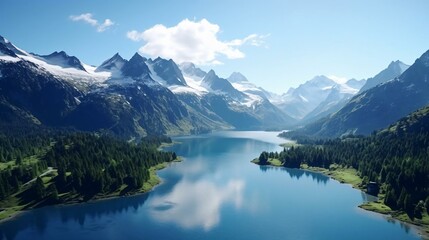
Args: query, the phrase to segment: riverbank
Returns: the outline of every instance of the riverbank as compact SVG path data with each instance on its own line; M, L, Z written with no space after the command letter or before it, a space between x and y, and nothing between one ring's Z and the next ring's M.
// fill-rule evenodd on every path
M412 219L403 211L396 211L387 206L383 203L384 195L379 193L378 200L364 203L358 206L359 208L387 216L391 218L407 224L411 225L418 230L420 236L424 239L429 239L429 215L427 212L423 212L421 220L416 218ZM331 165L329 169L316 167L310 167L306 164L302 164L300 169L307 171L324 174L335 180L345 184L350 184L352 187L364 192L366 191L365 186L362 185L362 180L358 174L357 170L352 168L342 168L336 165ZM277 159L273 158L269 158L266 165L276 167L283 167L281 161ZM250 162L260 165L257 157Z
M149 179L145 182L143 184L142 188L135 190L131 190L127 191L126 185L121 186L118 190L103 194L99 194L87 199L83 196L78 194L73 194L72 192L62 193L59 197L58 202L49 204L45 198L40 201L34 201L24 204L20 204L19 196L28 188L24 188L7 199L0 201L0 206L2 206L0 213L0 222L7 221L16 217L26 211L45 206L54 205L65 205L78 204L98 201L121 197L132 196L134 195L147 193L162 182L156 171L158 171L167 167L172 163L177 162L181 162L182 158L179 157L171 162L164 162L156 165L149 168Z

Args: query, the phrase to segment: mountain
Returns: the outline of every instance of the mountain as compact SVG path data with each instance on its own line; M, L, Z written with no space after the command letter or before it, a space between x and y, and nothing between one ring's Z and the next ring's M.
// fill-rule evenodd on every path
M186 62L179 65L179 66L182 72L186 75L191 76L195 76L201 79L208 73L204 71L199 68L196 67L195 64L194 64L190 62Z
M389 64L387 68L383 70L372 78L367 79L367 81L365 85L360 89L360 93L365 91L380 84L384 83L397 77L400 75L409 68L409 66L398 60L397 61L393 61Z
M9 41L3 37L1 35L0 37L0 51L4 54L8 55L9 56L16 57L17 55L17 54L21 55L25 55L28 54L24 51L18 48Z
M150 72L149 68L146 63L147 59L143 57L137 53L135 53L132 58L128 61L124 63L123 67L121 69L123 76L129 77L137 79L152 79L150 76Z
M230 82L226 79L218 77L216 74L213 70L210 70L204 77L202 80L202 85L207 88L211 92L215 92L228 95L233 98L236 99L242 99L245 97L243 93L234 88Z
M196 133L225 129L261 129L277 127L282 128L294 120L280 111L265 98L253 93L238 90L226 79L219 77L213 70L206 72L189 63L178 65L173 61L160 58L147 59L136 53L127 61L117 53L97 67L88 65L62 51L43 56L23 51L4 38L0 38L0 124L9 124L13 123L75 128L86 131L109 132L127 139L132 139L151 134L167 134L172 135Z
M99 72L104 71L120 71L124 65L127 61L120 56L117 52L114 56L109 59L105 61L98 67L97 67L95 71Z
M305 116L301 122L301 124L306 123L320 119L338 111L356 94L357 90L361 88L365 84L365 80L350 79L344 84L338 84L332 87L331 91L325 99L318 106Z
M387 132L392 133L399 135L406 133L406 134L410 134L429 133L429 105L424 107L413 112L405 117L402 118L396 122L385 129L379 132L378 134L383 134Z
M166 60L159 57L154 60L150 59L146 62L151 70L152 76L153 79L164 85L170 86L172 85L176 85L185 86L187 85L182 73L174 61L170 59L171 60Z
M339 104L345 101L353 95L357 93L363 82L355 80L350 80L346 83L342 83L328 77L321 75L322 76L317 76L296 88L290 88L287 93L283 94L280 98L272 99L274 104L287 114L297 119L307 120L316 118L320 114L324 112L330 113L334 110L328 110L330 106Z
M314 135L322 137L333 137L351 133L367 135L376 130L384 128L410 113L420 108L429 104L429 84L428 80L429 76L429 50L419 58L404 72L398 77L392 80L378 85L353 97L342 109L329 117L308 125L297 131L310 135Z
M263 98L269 99L272 97L272 93L269 92L262 88L257 86L249 81L244 75L238 72L233 72L227 79L232 85L234 88L242 92L259 96Z
M297 121L281 111L268 100L262 90L250 82L240 73L235 73L231 74L232 78L236 77L236 79L225 79L221 78L212 70L207 73L194 65L189 63L179 65L188 84L200 98L203 102L208 103L207 107L235 128L240 129L250 129L283 128L293 124ZM179 97L189 94L193 92L181 90L181 94L177 89L173 89L173 92L177 92Z
M79 59L74 56L69 56L63 51L58 52L56 51L48 55L34 55L43 59L48 63L52 65L57 65L64 68L74 68L79 70L86 71L86 70L82 65Z
M6 118L2 118L3 123L15 123L15 121L31 124L38 124L43 123L48 125L57 126L63 122L63 118L77 106L79 102L78 98L82 96L82 93L76 89L73 85L63 81L46 72L40 71L34 64L25 61L11 62L0 60L0 97L3 108L2 114ZM6 119L15 120L8 122Z

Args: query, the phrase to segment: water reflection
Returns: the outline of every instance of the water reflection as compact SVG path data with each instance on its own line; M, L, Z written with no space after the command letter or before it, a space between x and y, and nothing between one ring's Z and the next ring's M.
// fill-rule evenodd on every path
M366 194L365 192L361 191L362 202L370 202L377 201L378 199L378 198L372 195Z
M28 229L34 229L39 235L43 235L50 221L60 221L65 224L72 222L78 223L82 228L86 228L90 231L95 230L90 226L85 226L86 219L102 219L108 216L112 216L134 211L141 207L148 198L149 194L141 195L123 198L118 198L82 204L77 205L63 206L52 206L34 210L23 213L22 216L3 223L0 226L0 239L13 240L19 232ZM106 225L102 225L100 221L97 227L99 229L109 227Z
M162 222L171 222L185 228L193 228L200 227L207 231L216 226L219 222L221 209L224 204L231 203L238 209L241 208L243 200L244 181L240 180L231 180L224 186L217 186L214 182L205 180L194 182L184 180L177 184L169 194L152 198L149 204L151 207L150 215L155 219Z
M307 171L300 169L295 169L282 167L266 166L259 166L259 167L262 172L273 171L283 171L287 173L293 180L294 178L298 180L303 176L305 176L308 178L312 177L312 180L318 183L321 183L325 185L330 179L329 177L322 174L309 171Z

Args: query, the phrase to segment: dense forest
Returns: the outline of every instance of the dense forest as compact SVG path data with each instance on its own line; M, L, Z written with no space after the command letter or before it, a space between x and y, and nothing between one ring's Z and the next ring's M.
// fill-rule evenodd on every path
M158 146L163 142L171 142L171 138L165 137L149 136L143 139L138 143L130 143L110 136L91 133L75 132L71 131L33 128L19 130L6 128L0 132L0 200L6 199L12 195L17 193L28 200L47 200L55 202L60 200L59 196L63 193L72 193L77 196L81 196L89 198L97 194L103 194L118 191L132 191L140 189L149 178L149 168L163 162L169 162L176 158L175 153L157 151ZM44 181L40 174L46 174L50 177L48 182Z
M409 215L418 217L425 208L429 210L429 106L412 114L386 129L367 137L357 136L349 136L336 139L314 140L307 138L298 138L299 143L306 144L296 147L286 148L281 152L262 152L259 158L259 164L266 164L269 158L278 158L285 167L299 168L302 163L314 167L329 168L331 164L337 164L346 167L351 167L357 170L363 180L363 184L372 181L379 183L383 194L385 194L384 203L393 209L406 211Z

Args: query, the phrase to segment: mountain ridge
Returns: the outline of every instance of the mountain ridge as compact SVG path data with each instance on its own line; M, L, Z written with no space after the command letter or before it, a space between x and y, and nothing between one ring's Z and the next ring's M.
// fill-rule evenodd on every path
M11 102L6 93L0 94L0 109L4 110L9 119L32 119L39 124L53 126L70 126L87 131L107 131L126 138L133 138L150 134L165 134L174 135L195 133L232 128L249 129L261 129L272 125L283 126L292 120L276 109L269 101L235 89L228 80L218 77L214 71L206 73L189 63L188 68L193 68L193 73L203 77L189 85L186 75L174 61L160 58L146 59L136 52L129 60L125 60L117 53L97 67L81 63L80 60L61 51L45 56L15 50L18 54L13 51L16 47L5 39L0 46L0 78L8 80L3 82L22 82L22 87L30 90ZM49 102L62 101L63 96L69 96L63 107L52 108L51 112L42 106L31 108L30 100L37 92L31 87L24 87L26 82L13 80L18 79L18 75L7 75L7 67L14 68L19 75L26 74L30 76L27 85L37 84L39 75L43 75L52 87ZM58 58L74 60L69 64L58 64L50 59ZM38 113L44 111L52 116L45 116ZM270 121L268 113L278 122ZM12 95L20 91L13 89ZM9 85L5 87L12 91ZM18 69L18 65L24 66Z

